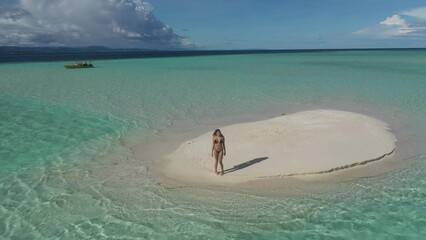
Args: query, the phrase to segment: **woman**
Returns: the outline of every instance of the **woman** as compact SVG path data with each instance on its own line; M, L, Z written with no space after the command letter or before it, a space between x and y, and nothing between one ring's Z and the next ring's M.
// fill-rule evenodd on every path
M220 130L221 129L216 129L213 134L212 156L213 157L214 155L215 159L215 174L217 175L220 173L216 170L219 162L221 168L220 175L223 176L224 174L224 170L222 160L224 155L225 156L226 155L225 140L225 139Z

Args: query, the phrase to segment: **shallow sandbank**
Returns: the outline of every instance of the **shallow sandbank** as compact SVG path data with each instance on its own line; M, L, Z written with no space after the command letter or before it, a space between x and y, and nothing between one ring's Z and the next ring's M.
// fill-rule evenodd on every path
M171 161L166 167L162 169L162 173L169 178L188 183L222 184L247 182L254 180L290 176L307 176L320 173L327 173L382 159L392 154L396 147L394 134L390 133L386 123L370 117L350 112L331 110L313 110L286 115L267 120L226 126L221 129L226 138L227 154L224 159L225 173L223 177L216 176L213 172L214 159L210 156L212 133L208 132L200 136L183 143L173 152L166 157Z

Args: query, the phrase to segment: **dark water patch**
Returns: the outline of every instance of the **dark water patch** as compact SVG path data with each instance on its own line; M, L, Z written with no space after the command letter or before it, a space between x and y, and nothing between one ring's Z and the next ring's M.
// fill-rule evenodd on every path
M104 47L84 47L80 48L62 47L0 47L0 63L25 62L56 61L96 60L111 59L146 58L184 57L197 56L231 55L252 54L303 53L310 53L347 52L384 51L425 51L426 49L420 48L382 49L262 49L240 50L161 50L133 49L112 49Z

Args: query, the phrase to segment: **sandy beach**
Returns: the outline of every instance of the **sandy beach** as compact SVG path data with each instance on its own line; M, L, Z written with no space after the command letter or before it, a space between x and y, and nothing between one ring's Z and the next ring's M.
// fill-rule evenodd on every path
M227 154L224 158L225 175L221 177L214 174L214 159L211 155L212 133L208 132L184 142L173 152L166 157L171 161L163 170L163 174L169 178L186 183L220 184L239 183L262 179L296 176L309 176L315 174L325 174L380 160L389 157L396 151L396 139L385 122L363 115L351 112L332 110L312 110L285 115L267 120L247 123L236 124L220 127L226 139Z

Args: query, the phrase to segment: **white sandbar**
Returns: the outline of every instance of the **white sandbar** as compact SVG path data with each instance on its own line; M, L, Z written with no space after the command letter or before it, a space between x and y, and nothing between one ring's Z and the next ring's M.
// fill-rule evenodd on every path
M214 159L211 155L212 137L212 131L183 143L174 152L166 157L171 161L162 171L169 178L184 182L201 183L238 183L263 178L325 173L347 168L381 159L393 153L396 147L396 140L385 122L363 115L350 112L331 110L314 110L285 115L268 120L230 125L220 128L226 139L227 154L224 158L225 175L221 177L214 174Z

